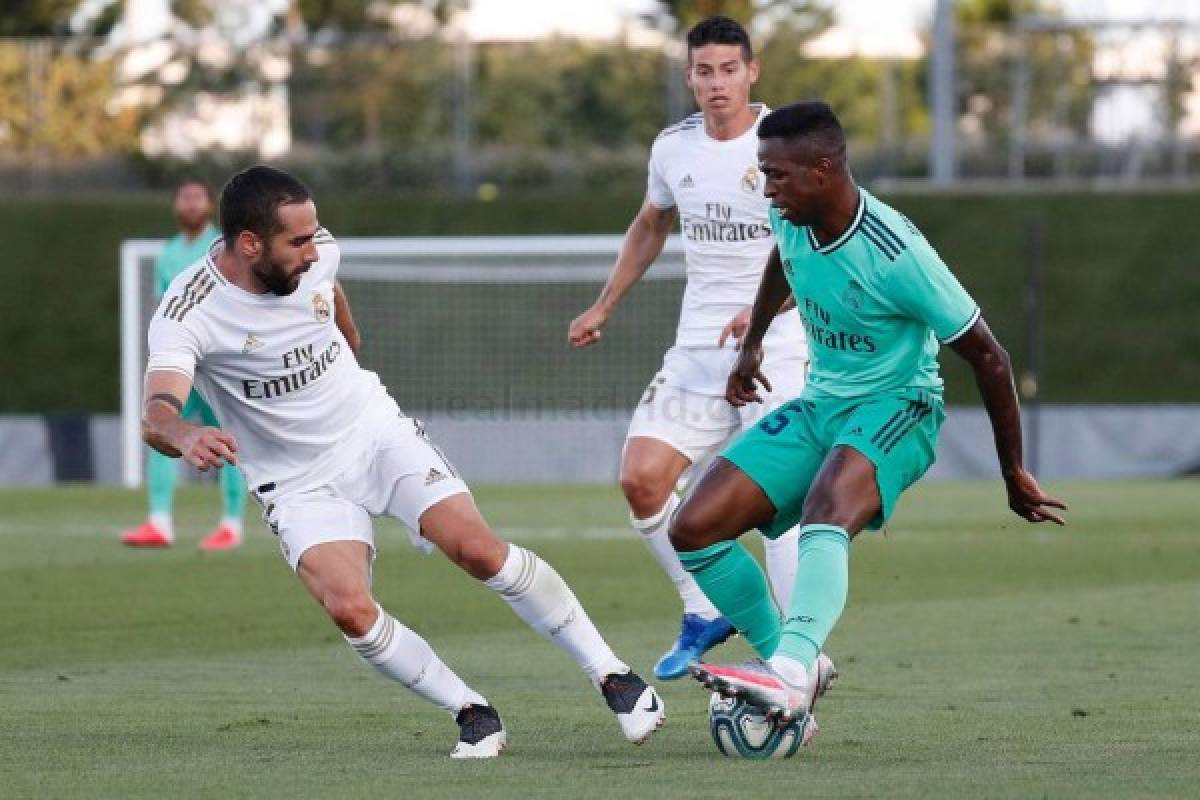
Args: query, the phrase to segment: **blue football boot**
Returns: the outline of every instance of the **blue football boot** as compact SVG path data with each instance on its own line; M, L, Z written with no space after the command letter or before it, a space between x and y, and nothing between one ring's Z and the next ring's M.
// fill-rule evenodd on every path
M735 632L735 628L723 617L707 620L697 614L685 613L682 618L680 634L671 650L661 657L654 667L654 676L660 680L673 680L686 675L690 664L699 660L702 655L710 649L724 642Z

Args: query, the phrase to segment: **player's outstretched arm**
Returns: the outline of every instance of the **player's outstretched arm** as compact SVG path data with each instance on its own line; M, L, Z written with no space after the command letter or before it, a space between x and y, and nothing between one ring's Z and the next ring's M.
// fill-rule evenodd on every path
M1023 466L1022 436L1020 410L1008 354L993 335L982 316L968 331L949 345L970 364L992 425L998 455L1007 488L1010 508L1017 514L1032 522L1051 521L1062 526L1064 519L1049 509L1067 510L1065 503L1044 493L1033 476Z
M237 464L237 443L232 435L216 428L194 426L181 417L185 401L191 391L192 381L186 374L170 370L153 370L146 373L142 422L142 432L144 441L159 452L170 457L182 457L191 465L201 470L221 467L224 463Z
M361 346L361 335L353 319L349 303L340 282L336 282L334 288L334 315L335 323L343 335L352 351L357 354Z
M568 340L571 346L578 348L592 345L601 338L601 328L605 325L622 298L642 277L662 251L668 236L677 218L677 210L673 208L661 209L646 200L628 229L606 284L594 304L571 322L568 332Z

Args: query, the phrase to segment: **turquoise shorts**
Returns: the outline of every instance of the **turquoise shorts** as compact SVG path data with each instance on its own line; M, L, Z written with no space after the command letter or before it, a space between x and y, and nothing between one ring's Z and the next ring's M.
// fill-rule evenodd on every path
M776 508L776 516L760 530L772 539L792 528L801 518L805 498L828 454L836 447L847 446L859 451L874 464L882 509L868 527L879 530L890 517L902 492L918 480L935 461L938 434L945 417L941 395L925 389L900 389L865 398L799 398L780 407L730 444L721 455L746 473L766 494Z

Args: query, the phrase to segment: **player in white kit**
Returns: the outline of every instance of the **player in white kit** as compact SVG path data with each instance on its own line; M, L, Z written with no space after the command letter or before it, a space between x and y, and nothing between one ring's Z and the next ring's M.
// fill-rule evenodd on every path
M464 482L417 422L400 411L375 374L361 368L332 316L346 301L336 279L341 254L333 237L319 225L310 193L298 180L278 170L260 166L236 174L223 189L220 204L222 234L204 259L175 278L150 324L143 422L144 439L159 451L205 469L228 463L240 466L291 568L364 660L455 717L461 731L453 758L492 757L505 746L506 733L497 711L438 658L427 642L379 607L370 589L375 548L370 517L388 515L405 522L415 545L428 553L436 546L458 566L500 594L520 618L575 659L605 699L628 739L641 744L664 722L664 708L658 694L614 655L562 578L534 553L500 540L481 517ZM225 429L194 426L179 416L192 385L213 408Z
M675 341L633 415L622 458L620 484L631 511L631 521L676 586L685 607L679 637L653 669L659 680L685 676L688 665L734 631L684 570L667 537L669 519L681 501L675 489L689 469L709 459L733 436L756 423L760 417L800 394L807 372L808 354L803 327L795 310L784 311L772 324L764 340L764 372L772 386L763 403L734 408L725 399L725 382L737 356L735 341L743 332L773 241L757 158L757 125L769 109L748 99L759 70L746 30L731 18L714 16L697 24L687 34L688 62L687 80L701 111L664 130L652 145L646 199L627 233L607 283L596 302L570 324L568 338L575 348L595 344L617 305L659 255L677 218L684 242L687 282ZM773 540L764 538L768 574L778 607L788 608L797 565L797 530Z

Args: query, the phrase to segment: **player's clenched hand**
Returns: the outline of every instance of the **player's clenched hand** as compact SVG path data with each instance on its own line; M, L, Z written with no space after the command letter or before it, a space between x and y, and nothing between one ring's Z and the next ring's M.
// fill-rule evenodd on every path
M225 431L210 427L196 427L191 430L180 444L179 450L186 462L203 471L213 468L219 468L225 463L236 465L238 445L233 436Z
M752 307L747 306L736 314L723 328L718 339L718 347L723 348L727 339L732 336L734 340L734 348L739 350L741 341L749 327L751 317Z
M761 370L761 364L763 355L761 345L741 349L736 363L727 381L726 399L732 406L739 407L751 402L762 402L757 386L758 383L769 392L773 388Z
M1025 470L1018 470L1006 479L1010 508L1018 515L1032 522L1051 521L1059 525L1065 524L1063 518L1047 509L1067 510L1067 504L1044 493L1033 476Z
M601 337L601 329L608 320L609 314L598 306L593 306L581 314L570 324L568 332L568 340L571 346L578 348L586 347L598 341Z

